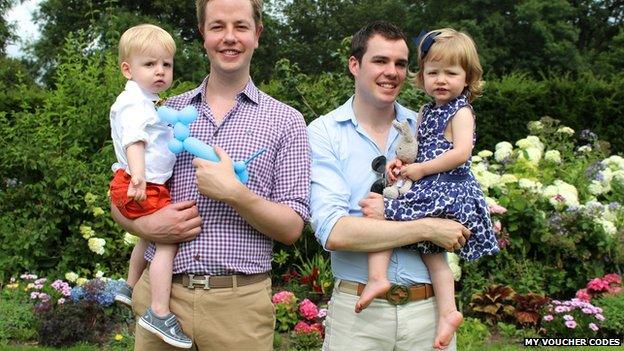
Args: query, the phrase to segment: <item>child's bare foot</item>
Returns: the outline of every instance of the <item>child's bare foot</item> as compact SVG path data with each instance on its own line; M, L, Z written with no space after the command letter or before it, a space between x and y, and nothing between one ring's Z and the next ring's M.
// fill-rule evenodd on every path
M461 313L457 311L453 311L443 316L440 316L438 323L437 332L434 342L433 347L435 349L446 349L451 341L454 333L459 327L463 321L463 317Z
M381 279L372 279L368 281L360 297L355 306L355 312L358 313L365 309L372 301L378 295L386 292L390 289L391 283L385 278Z

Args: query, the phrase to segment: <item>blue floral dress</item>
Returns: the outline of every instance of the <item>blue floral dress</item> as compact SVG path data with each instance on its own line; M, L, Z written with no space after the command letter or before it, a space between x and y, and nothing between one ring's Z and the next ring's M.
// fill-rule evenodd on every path
M385 199L385 219L404 221L428 217L446 218L456 220L468 228L472 234L464 247L459 250L459 256L467 260L475 260L484 255L490 255L499 252L498 246L485 198L479 184L470 170L471 159L464 164L453 170L434 175L427 176L413 183L410 191L396 199ZM436 158L454 147L451 142L445 139L444 130L449 122L459 109L466 106L472 108L464 94L437 108L434 103L426 104L422 112L422 120L418 128L417 135L419 146L416 162L425 162ZM406 247L408 249L417 250L423 254L444 252L444 249L430 242L420 242ZM477 135L473 134L473 146Z

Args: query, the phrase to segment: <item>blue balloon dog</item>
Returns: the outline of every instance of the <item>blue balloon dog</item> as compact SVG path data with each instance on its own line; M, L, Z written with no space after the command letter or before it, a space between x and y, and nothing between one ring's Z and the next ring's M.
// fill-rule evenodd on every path
M188 106L179 111L165 106L160 106L157 110L158 115L161 120L173 125L174 138L167 144L170 151L176 154L186 151L197 157L214 162L220 162L219 158L212 147L194 137L190 137L190 132L189 125L196 120L198 114L196 109L192 106ZM264 153L266 149L261 149L254 153L244 161L237 161L233 163L234 172L241 183L246 184L249 179L249 174L246 166L254 159Z

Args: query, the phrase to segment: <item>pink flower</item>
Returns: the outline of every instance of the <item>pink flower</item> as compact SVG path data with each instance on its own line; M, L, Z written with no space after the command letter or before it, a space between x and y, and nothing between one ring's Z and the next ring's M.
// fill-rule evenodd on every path
M608 274L603 277L603 280L610 284L618 284L618 285L622 283L621 276L615 273L610 273L612 274Z
M308 299L304 299L300 304L299 307L299 311L301 315L305 318L309 320L313 320L317 317L319 312L317 306Z
M599 329L599 328L596 324L592 323L589 323L589 328L594 331L598 331Z
M490 213L495 214L504 214L508 211L507 210L506 208L502 206L497 204L492 204L494 205L489 205L489 207Z
M588 289L581 289L576 292L576 298L583 301L588 302L591 300L591 297L587 290Z
M563 318L564 320L568 321L572 321L575 319L570 315L564 315Z
M321 323L315 323L311 324L311 325L304 321L300 321L294 326L294 331L297 333L307 334L316 332L320 335L322 335L324 331L323 329L324 329Z
M566 327L571 328L569 329L573 329L576 328L577 324L575 321L571 320L570 321L566 321L565 323Z
M609 283L606 281L600 278L593 278L587 285L587 290L590 292L603 292L608 290L609 288Z
M60 306L61 305L64 304L66 300L64 299L66 298L59 298L57 302Z
M496 234L500 233L500 232L502 229L502 225L500 220L496 220L493 225L493 229Z
M319 318L323 318L326 317L328 310L323 308L319 309L317 317Z
M551 315L545 315L543 318L544 321L549 322L553 320L555 318Z
M30 297L30 299L37 299L39 296L39 292L31 292Z
M601 314L596 314L595 317L597 319L600 321L604 321L605 319L605 317Z
M294 294L292 292L286 291L281 291L275 294L274 294L272 298L272 302L275 304L283 303L285 304L289 304L294 303L296 299Z

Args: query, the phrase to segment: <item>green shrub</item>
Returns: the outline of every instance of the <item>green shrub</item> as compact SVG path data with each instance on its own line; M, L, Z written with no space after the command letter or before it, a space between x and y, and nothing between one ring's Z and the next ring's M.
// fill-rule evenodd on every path
M614 337L620 337L624 336L624 293L620 293L615 295L606 296L598 299L592 300L592 303L597 306L602 308L605 319L602 323L603 332L609 336Z
M37 338L38 320L30 304L24 304L21 300L3 299L0 299L0 344L10 342L24 342L31 341Z
M461 350L478 347L484 345L487 340L491 335L486 325L482 323L479 319L467 317L464 321L460 327L457 332L457 349Z

